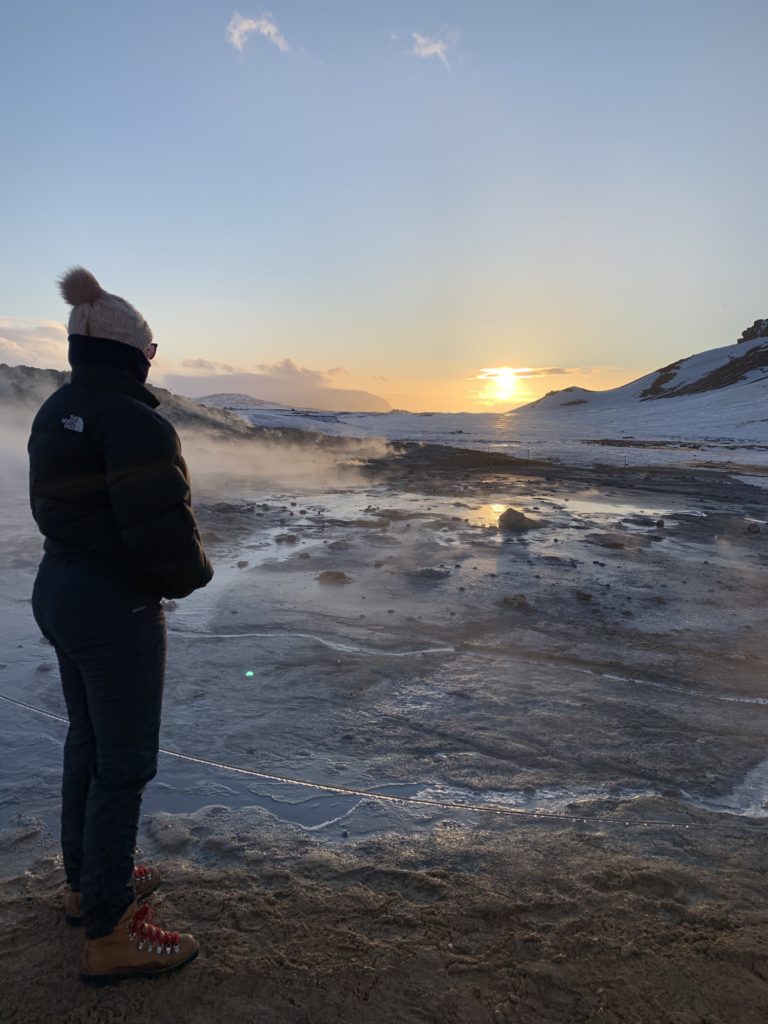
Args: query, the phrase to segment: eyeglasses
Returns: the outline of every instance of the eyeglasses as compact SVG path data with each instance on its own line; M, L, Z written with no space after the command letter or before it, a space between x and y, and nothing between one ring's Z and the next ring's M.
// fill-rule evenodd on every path
M148 360L152 360L156 354L158 346L158 343L154 342L150 342L144 350L144 354L145 354Z

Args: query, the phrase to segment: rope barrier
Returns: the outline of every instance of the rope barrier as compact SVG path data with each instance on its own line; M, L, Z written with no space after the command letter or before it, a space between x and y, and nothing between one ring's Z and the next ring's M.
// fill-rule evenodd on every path
M281 784L307 788L322 792L402 805L416 805L454 811L484 813L549 820L567 821L582 824L597 824L623 827L654 826L677 829L733 827L704 822L682 823L656 819L637 819L629 821L592 815L579 815L556 812L530 811L490 802L476 804L417 797L401 797L348 787L318 783L241 767L164 748L159 748L162 754L192 763ZM0 700L48 719L68 725L68 720L64 717L0 693Z

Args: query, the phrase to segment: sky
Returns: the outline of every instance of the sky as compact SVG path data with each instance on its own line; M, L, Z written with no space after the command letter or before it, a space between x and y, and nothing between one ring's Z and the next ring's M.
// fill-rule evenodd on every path
M54 280L71 264L88 266L106 290L130 300L149 321L159 346L151 380L190 395L247 389L257 397L330 408L498 411L570 384L597 389L616 386L680 357L733 342L758 317L768 316L768 189L767 78L763 69L768 7L765 0L336 0L269 0L266 8L249 0L41 0L0 4L0 362L65 367L67 311Z

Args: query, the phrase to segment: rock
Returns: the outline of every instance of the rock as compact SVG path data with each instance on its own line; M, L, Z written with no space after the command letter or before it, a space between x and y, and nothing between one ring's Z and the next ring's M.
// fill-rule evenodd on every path
M304 560L310 559L312 555L308 552L302 552L298 554L298 558Z
M661 529L665 527L665 523L664 519L658 519L655 524L656 528Z
M519 533L542 527L544 524L538 520L528 517L523 513L512 508L508 508L499 516L497 525L499 530L510 533Z
M502 599L501 604L519 609L529 609L531 607L525 594L521 593L517 593L512 595L506 596Z
M345 540L335 540L328 544L329 549L339 551L343 551L350 550L353 546L351 543Z
M236 564L238 569L244 569L244 568L248 567L249 563L247 560L239 560Z
M451 574L450 570L432 567L424 567L408 571L408 574L411 578L426 581L440 581L449 578Z
M593 596L591 593L581 590L576 590L574 595L576 599L584 603L589 603L593 600Z
M325 570L316 577L317 581L323 584L337 585L350 583L351 579L343 571L331 570Z
M754 322L752 326L744 330L737 343L743 343L765 337L768 337L768 318L764 319L759 319Z
M586 540L603 548L616 550L624 548L626 543L625 539L611 534L593 534L586 537Z
M299 539L297 535L288 533L283 534L278 534L275 538L276 543L294 544L298 542Z

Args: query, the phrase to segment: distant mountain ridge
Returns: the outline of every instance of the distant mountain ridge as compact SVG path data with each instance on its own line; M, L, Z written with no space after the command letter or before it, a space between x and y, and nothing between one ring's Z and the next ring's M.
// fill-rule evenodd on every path
M331 378L298 367L289 360L284 360L273 372L250 372L198 375L165 373L165 384L177 393L185 394L197 400L202 396L207 398L222 395L253 396L258 403L289 408L310 408L321 411L386 412L392 407L385 398L364 390L334 386Z
M224 409L243 409L260 407L277 408L291 408L283 403L255 398L251 395L239 393L214 393L216 394L205 395L195 399L197 403L210 407Z

